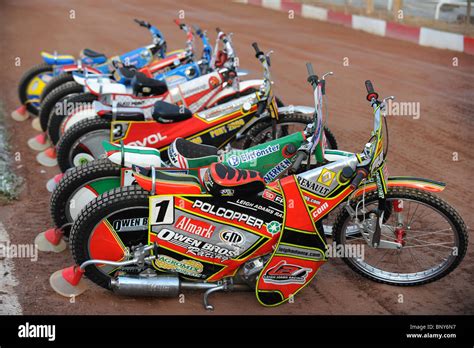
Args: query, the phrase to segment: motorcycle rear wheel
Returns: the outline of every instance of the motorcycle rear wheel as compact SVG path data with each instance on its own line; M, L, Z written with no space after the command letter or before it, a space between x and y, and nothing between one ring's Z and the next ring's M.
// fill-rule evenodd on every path
M121 166L115 164L108 159L100 159L67 171L52 194L50 202L50 208L51 216L55 224L58 228L75 221L79 213L88 203L101 194L115 187L120 187ZM70 233L71 226L63 228L63 233L64 237L68 238Z
M72 228L70 236L70 249L76 264L80 265L84 262L95 258L106 260L112 259L99 256L114 255L113 250L117 250L119 244L115 238L119 239L121 244L127 248L140 245L146 245L148 237L148 228L147 224L142 230L131 231L131 235L125 236L124 232L117 233L113 227L115 219L120 219L126 217L148 217L148 199L149 193L138 186L134 185L111 190L99 196L84 207L78 216ZM103 288L110 289L110 281L119 267L94 264L85 267L85 275L92 281ZM94 234L101 235L101 245L97 244L98 239L94 239ZM116 252L113 261L119 261ZM103 233L104 228L108 228L107 233ZM109 247L104 248L105 244Z
M46 63L36 65L24 73L19 83L18 89L18 93L21 104L26 104L27 109L30 113L34 115L38 115L39 113L40 100L34 103L28 103L28 97L27 92L30 85L35 78L43 74L53 74L53 66Z

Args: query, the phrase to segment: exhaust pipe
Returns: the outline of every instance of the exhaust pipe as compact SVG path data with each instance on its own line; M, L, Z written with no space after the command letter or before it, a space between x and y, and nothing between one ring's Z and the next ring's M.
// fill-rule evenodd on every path
M174 275L160 275L151 277L139 276L119 276L111 280L110 286L112 291L120 295L129 296L145 296L168 297L177 297L180 293L181 283L179 277Z
M218 291L227 291L231 290L244 291L248 291L249 287L243 284L223 283L188 282L182 282L178 275L170 275L142 276L138 275L134 276L125 275L112 279L110 283L110 287L113 292L120 295L129 296L167 297L178 297L182 289L187 290L206 290L204 296L204 305L207 310L212 310L213 306L208 303L208 298L211 293Z

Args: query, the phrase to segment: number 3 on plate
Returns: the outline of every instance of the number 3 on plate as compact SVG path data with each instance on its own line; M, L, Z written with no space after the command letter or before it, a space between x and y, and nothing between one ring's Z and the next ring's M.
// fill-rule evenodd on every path
M151 225L155 225L172 224L174 223L174 196L157 196L150 198L150 219Z

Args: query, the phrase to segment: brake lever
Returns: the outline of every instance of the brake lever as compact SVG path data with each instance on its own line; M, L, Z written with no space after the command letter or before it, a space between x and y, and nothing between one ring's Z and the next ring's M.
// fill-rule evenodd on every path
M331 76L335 74L331 71L326 73L322 76L322 78L320 79L325 80L326 76Z

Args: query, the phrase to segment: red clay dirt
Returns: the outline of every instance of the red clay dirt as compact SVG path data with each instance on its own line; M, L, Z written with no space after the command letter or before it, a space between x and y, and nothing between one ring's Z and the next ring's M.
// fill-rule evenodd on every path
M392 175L413 175L448 182L447 190L440 195L457 208L469 227L474 224L472 211L474 160L472 149L474 129L474 57L460 53L421 47L414 44L375 36L333 24L299 18L289 19L285 13L224 1L183 1L165 0L118 1L3 0L1 8L0 40L2 44L1 97L7 114L18 106L17 88L20 77L32 65L40 63L39 51L44 50L75 54L85 46L111 55L127 51L150 42L149 33L132 22L133 18L148 20L164 32L170 49L183 48L185 38L172 21L183 9L186 23L199 25L208 31L213 41L216 26L235 33L234 40L242 68L251 70L253 77L261 77L261 69L250 45L255 40L263 50L274 50L272 70L277 94L288 104L312 105L312 92L306 81L305 62L311 61L318 73L334 71L336 75L328 80L329 125L337 137L341 150L360 151L368 138L372 123L371 113L365 98L364 80L371 79L382 96L395 95L399 101L421 102L421 116L418 120L408 117L389 117L390 139L389 167ZM420 287L404 288L378 284L356 275L341 260L332 259L319 272L316 280L298 295L293 303L274 308L264 308L259 305L253 293L219 293L211 296L217 314L472 314L474 310L473 248L470 242L468 254L459 268L442 280ZM184 302L174 299L121 298L90 283L90 289L73 303L53 292L48 281L51 273L73 263L69 251L58 254L40 254L37 262L21 259L15 260L18 282L17 292L25 314L205 314L200 293L187 293ZM46 181L60 171L56 168L42 168L35 160L35 154L25 143L35 132L28 122L16 123L7 116L6 121L12 140L12 151L22 154L16 170L26 181L20 199L12 204L1 207L0 218L9 233L13 243L32 243L35 236L52 225L49 213L49 194L45 188ZM21 57L21 67L14 66L15 57ZM75 10L75 19L69 19L70 10ZM458 58L459 66L453 66L453 58ZM399 304L399 294L403 295L404 302ZM453 161L455 151L459 160Z

